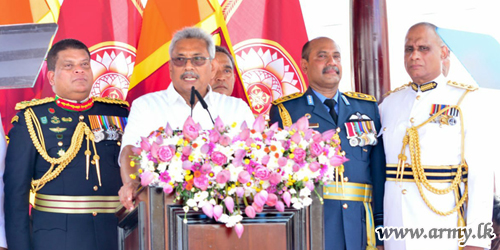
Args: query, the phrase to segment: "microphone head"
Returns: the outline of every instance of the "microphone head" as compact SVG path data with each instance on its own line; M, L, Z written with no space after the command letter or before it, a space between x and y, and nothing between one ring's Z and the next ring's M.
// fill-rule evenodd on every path
M191 91L190 100L189 102L191 106L193 106L195 102L195 92L196 90L194 86L192 86Z

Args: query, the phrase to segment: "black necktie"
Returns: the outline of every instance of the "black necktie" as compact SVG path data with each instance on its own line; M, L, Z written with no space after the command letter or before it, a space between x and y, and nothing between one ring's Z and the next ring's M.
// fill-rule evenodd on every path
M336 104L336 101L332 99L326 99L324 102L324 104L328 106L330 108L330 112L329 112L333 119L336 124L338 121L338 117L337 113L336 113L334 108Z

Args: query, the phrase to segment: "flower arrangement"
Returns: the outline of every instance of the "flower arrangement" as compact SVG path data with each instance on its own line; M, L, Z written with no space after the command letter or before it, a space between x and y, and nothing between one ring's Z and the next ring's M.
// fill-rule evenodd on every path
M227 127L218 117L212 130L205 131L188 116L182 131L173 131L169 125L152 132L148 137L142 137L138 147L133 148L134 155L131 159L131 167L140 164L137 174L131 174L132 178L140 177L141 185L163 187L164 192L168 194L174 192L176 200L182 200L186 214L191 209L197 211L201 209L205 215L234 229L240 238L244 230L242 223L243 214L238 203L242 200L245 206L244 213L251 218L263 210L264 205L274 207L283 213L285 206L300 209L312 203L311 194L315 189L315 184L322 184L338 178L343 172L343 163L347 160L340 149L340 141L336 130L330 130L321 134L309 128L308 119L304 116L289 128L279 129L277 123L269 127L260 115L250 129L245 122L239 127L235 123Z

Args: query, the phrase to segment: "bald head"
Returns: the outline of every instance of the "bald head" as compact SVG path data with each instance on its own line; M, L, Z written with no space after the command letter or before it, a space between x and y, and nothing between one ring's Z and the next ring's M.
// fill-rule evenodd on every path
M406 71L415 83L419 84L423 84L431 81L438 77L442 72L442 67L444 60L448 57L449 51L445 44L436 32L436 26L430 23L417 23L409 29L406 35L404 57Z

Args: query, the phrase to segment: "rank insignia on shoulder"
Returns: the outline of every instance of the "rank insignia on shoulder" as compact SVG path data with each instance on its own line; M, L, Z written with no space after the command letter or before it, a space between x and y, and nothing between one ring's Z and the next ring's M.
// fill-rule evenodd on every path
M55 100L53 97L46 97L48 98L40 99L34 99L30 101L25 101L17 103L15 107L15 110L21 110L26 108L43 104L47 103L52 102Z
M14 122L18 122L19 121L19 117L20 116L16 115L12 118L11 122L13 125Z
M312 95L307 95L307 99L308 105L313 106L314 106L314 101Z
M375 97L370 95L357 92L344 92L343 94L351 98L363 100L368 101L376 102L376 98Z
M348 121L344 124L346 128L347 136L349 143L352 147L360 146L361 147L369 145L373 146L378 143L377 137L377 133L376 128L374 122L370 117L364 114L357 112L350 116Z
M285 102L289 100L295 99L300 97L303 96L304 93L297 92L286 96L285 96L273 101L272 104L275 105Z
M474 91L478 89L478 87L474 85L466 84L462 83L458 83L450 80L450 81L447 82L448 85L459 88L465 89L470 91Z
M106 97L93 97L93 101L101 102L111 104L116 104L128 107L130 106L128 102L123 100L114 98Z

